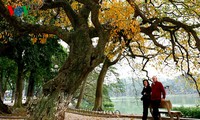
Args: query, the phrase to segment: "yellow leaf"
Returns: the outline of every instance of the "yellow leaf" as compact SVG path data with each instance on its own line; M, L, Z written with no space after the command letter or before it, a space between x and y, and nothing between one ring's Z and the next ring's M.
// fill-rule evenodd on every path
M47 39L45 38L40 38L40 42L41 44L45 44Z
M33 44L35 44L37 42L37 38L33 38L31 39Z

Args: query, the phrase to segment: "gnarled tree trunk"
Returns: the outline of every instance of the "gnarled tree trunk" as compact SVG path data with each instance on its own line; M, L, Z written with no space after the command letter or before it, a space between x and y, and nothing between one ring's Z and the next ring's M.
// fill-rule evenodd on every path
M58 120L63 119L64 115L64 110L70 102L73 94L78 88L92 70L98 65L102 62L103 58L101 53L103 53L103 48L102 51L101 50L99 54L94 54L94 50L90 40L89 31L87 31L87 28L81 28L80 26L80 30L75 34L74 35L72 39L72 44L68 44L70 45L70 52L68 57L66 61L62 67L59 71L58 75L53 79L46 83L43 87L44 96L42 98L36 107L33 111L30 119L39 119ZM105 36L104 39L107 39L107 36ZM108 35L105 32L104 35ZM65 98L65 100L64 100L60 98ZM103 45L105 46L106 41Z

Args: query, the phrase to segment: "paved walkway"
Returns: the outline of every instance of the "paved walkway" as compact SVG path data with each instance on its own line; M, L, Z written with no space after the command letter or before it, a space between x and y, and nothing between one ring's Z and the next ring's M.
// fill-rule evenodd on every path
M135 119L131 118L112 118L100 117L88 116L71 113L67 112L65 114L65 120L138 120L140 119L136 119L134 118ZM5 117L1 116L0 115L0 120L24 120L26 119L21 119L17 117L9 116L6 117L5 115Z
M140 118L137 118L138 117L140 116L136 116L136 118L130 117L124 117L116 118L118 117L113 118L105 117L100 117L90 116L77 114L68 112L65 113L65 119L63 120L141 120L141 115ZM0 116L0 120L25 120L27 119L22 119L25 117L20 117L22 118L15 116ZM190 118L180 118L180 120L200 120L200 119ZM170 118L162 118L162 120L170 120ZM148 119L151 120L151 118Z
M134 118L111 118L99 117L89 116L85 116L77 114L66 112L65 115L65 120L138 120Z

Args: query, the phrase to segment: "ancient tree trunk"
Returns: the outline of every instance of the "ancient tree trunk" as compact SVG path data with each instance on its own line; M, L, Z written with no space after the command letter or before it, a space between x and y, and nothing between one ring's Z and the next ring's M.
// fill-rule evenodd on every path
M14 107L18 108L21 107L22 107L22 99L23 85L23 62L22 64L18 63L18 71L16 84L15 99Z
M64 117L61 115L55 115L56 112L57 114L57 109L61 109L58 107L62 107L59 104L61 101L62 103L61 98L64 97L60 95L62 94L60 90L55 90L57 91L53 91L50 95L49 93L48 96L43 96L38 104L38 105L31 111L35 114L33 115L28 119L35 120L53 120L57 119L54 117L57 116Z
M59 71L58 75L53 79L47 82L43 87L44 96L43 97L39 103L33 111L33 112L30 119L46 119L51 120L62 119L64 111L71 100L73 94L87 77L89 73L93 70L95 66L91 66L91 56L93 51L92 50L92 45L90 41L90 38L85 28L74 35L73 44L70 45L70 52L68 57L66 61L62 67ZM60 100L60 98L62 98L63 94L65 95L64 97L68 97L64 100Z
M103 93L103 85L104 79L109 67L109 61L107 58L104 63L102 68L98 77L97 83L96 92L95 102L93 110L98 111L102 111L103 110L102 107L102 103L103 97L102 99Z
M35 70L31 70L31 72L29 78L28 88L27 93L27 99L25 104L28 104L29 102L32 98L34 94L34 90L35 76L34 78L35 74Z
M75 108L79 109L80 108L80 104L81 104L84 93L86 82L88 80L84 80L80 90L80 94L79 95L77 104Z
M65 83L62 83L58 82L58 80L64 79L68 77L69 76L62 76L65 74L61 72L53 81L57 81L57 82L58 83L45 84L44 89L44 95L37 105L33 110L30 119L35 119L54 120L63 120L64 118L64 114L65 110L70 102L72 97L72 95L78 87L79 87L80 83L74 83L71 81L69 81L68 85L66 85L70 87L63 87ZM86 77L90 71L89 69L88 71L81 73L81 75L80 77L80 73L71 73L71 76L79 76L78 80L75 77L76 81L80 80L84 80L85 79L85 75ZM51 86L58 84L59 86L55 88ZM46 87L48 88L48 87L52 89L46 89ZM66 88L65 90L63 89ZM78 81L80 82L82 81ZM80 64L79 65L80 67ZM71 89L72 88L74 89Z
M44 96L36 107L33 111L31 115L30 119L36 119L34 118L40 119L57 120L61 120L64 116L64 112L67 107L67 106L71 100L73 94L78 88L92 70L98 65L102 62L103 57L101 57L102 54L93 54L93 47L90 41L90 36L86 33L86 29L82 30L84 31L79 31L77 35L77 32L73 40L73 44L70 45L70 51L68 59L66 61L62 67L59 71L58 75L53 79L46 83L43 87ZM60 100L61 96L61 95L65 95L66 99L64 100ZM97 60L96 61L94 57L92 57L92 55L96 55L95 56ZM99 49L102 50L101 53L103 49Z

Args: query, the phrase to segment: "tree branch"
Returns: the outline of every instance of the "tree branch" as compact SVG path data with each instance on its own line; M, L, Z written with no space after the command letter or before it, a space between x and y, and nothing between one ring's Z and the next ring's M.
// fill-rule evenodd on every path
M79 17L78 16L71 7L69 3L69 2L62 0L58 0L60 1L53 1L49 3L45 3L40 9L40 10L44 10L56 8L62 7L63 8L71 23L74 28L75 29L76 29L78 22Z
M67 44L69 41L70 34L65 30L60 27L58 27L50 25L41 25L37 24L35 25L27 23L20 21L20 19L14 16L10 16L10 15L7 9L4 5L2 1L3 0L0 0L0 10L1 16L5 18L8 23L15 28L15 30L19 32L20 33L36 33L36 34L40 33L44 33L57 35L60 39L63 39Z
M128 3L135 9L135 13L134 17L137 18L135 17L140 16L141 17L143 21L141 22L144 24L148 22L150 23L152 21L149 21L141 11L138 6L139 5L135 4L134 0L127 0Z
M161 21L165 22L169 22L177 26L182 28L187 31L187 32L192 34L196 42L196 44L195 44L199 51L200 51L200 39L197 35L197 34L193 29L193 27L197 27L195 26L192 27L187 25L175 20L168 17L165 17L161 19L163 20Z
M154 30L154 28L153 30L151 26L147 28L141 27L140 28L142 33L146 33L144 34L148 35L155 45L163 49L167 48L166 47L159 43L157 41L152 33Z

